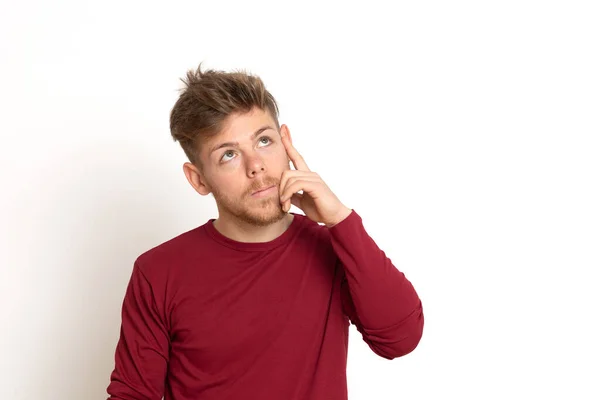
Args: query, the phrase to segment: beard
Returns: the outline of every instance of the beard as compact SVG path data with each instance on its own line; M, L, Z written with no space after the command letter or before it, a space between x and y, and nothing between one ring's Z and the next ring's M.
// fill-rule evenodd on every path
M275 185L279 186L279 181L275 179L268 179L264 181L254 184L238 198L219 191L213 188L213 195L216 201L221 217L226 215L227 219L231 218L253 226L268 226L279 221L288 214L282 210L279 198L278 190L266 197L254 198L250 195L260 188Z

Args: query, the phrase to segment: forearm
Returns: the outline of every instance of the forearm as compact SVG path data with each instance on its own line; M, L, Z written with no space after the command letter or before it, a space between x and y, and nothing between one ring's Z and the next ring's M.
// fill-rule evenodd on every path
M370 344L390 347L390 349L381 351L396 356L406 354L416 347L421 337L424 323L421 301L411 282L397 269L364 229L360 216L354 210L347 218L329 229L334 250L343 266L347 282L347 289L353 309L354 322Z

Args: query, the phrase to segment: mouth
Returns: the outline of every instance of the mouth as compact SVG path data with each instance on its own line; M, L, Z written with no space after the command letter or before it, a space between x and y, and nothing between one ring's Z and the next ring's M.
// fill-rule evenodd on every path
M259 190L252 193L252 196L261 196L269 194L276 188L276 185L272 185L272 186L267 187Z

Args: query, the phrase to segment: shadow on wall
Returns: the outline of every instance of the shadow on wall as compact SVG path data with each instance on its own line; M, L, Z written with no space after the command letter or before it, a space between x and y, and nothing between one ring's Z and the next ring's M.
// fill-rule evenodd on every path
M205 222L199 214L190 215L188 210L199 210L198 196L192 195L178 164L150 155L140 155L140 149L124 149L121 143L109 149L90 148L66 157L58 164L46 167L53 175L44 177L52 188L44 194L44 201L31 216L35 234L30 240L36 242L35 270L40 270L38 297L45 304L44 315L39 316L32 366L28 367L33 388L32 398L48 400L105 398L110 375L114 367L114 353L119 335L122 301L135 259L139 254L184 231ZM114 149L120 147L121 154L115 154Z

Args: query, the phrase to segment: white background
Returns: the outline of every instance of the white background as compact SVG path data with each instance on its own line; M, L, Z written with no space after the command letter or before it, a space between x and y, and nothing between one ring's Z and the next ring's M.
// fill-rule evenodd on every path
M0 15L0 398L25 400L104 399L120 325L120 307L134 259L146 250L217 215L213 197L199 197L182 174L183 152L171 139L167 121L185 72L203 60L208 68L245 70L260 75L281 106L281 122L289 124L296 147L344 203L358 211L372 237L414 284L423 301L426 323L421 345L408 356L388 362L372 353L352 326L348 372L350 399L600 399L600 305L597 271L600 266L600 15L593 1L426 1L395 4L381 1L345 2L255 2L41 1L1 2Z

